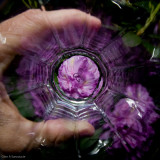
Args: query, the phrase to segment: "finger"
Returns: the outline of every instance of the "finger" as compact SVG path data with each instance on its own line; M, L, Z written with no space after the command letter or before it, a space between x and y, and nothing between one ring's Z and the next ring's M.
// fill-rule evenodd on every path
M55 11L45 12L45 14L47 17L49 22L51 23L52 27L56 28L60 28L64 26L66 26L71 24L75 25L73 24L87 24L88 26L92 26L97 27L97 28L101 26L101 21L97 18L86 13L79 10L73 9L69 9L71 10L65 9L67 10L61 10Z
M51 120L44 122L38 123L32 128L35 128L34 133L35 133L35 137L33 143L30 144L28 148L28 150L42 145L43 146L56 146L61 143L64 142L72 137L76 137L77 138L80 136L90 136L94 134L94 127L86 121L75 121L62 119L59 119L55 120Z
M38 123L28 120L21 116L16 107L9 98L5 89L4 84L0 83L0 135L0 151L10 153L16 152L20 152L24 150L30 150L34 148L39 147L42 145L50 146L51 145L56 145L69 139L72 137L76 136L77 138L80 136L89 136L93 135L94 131L94 127L86 121L77 121L67 120L63 119L51 120L44 122L40 122ZM10 144L14 144L14 146L12 145Z
M45 33L46 30L51 29L55 29L57 30L66 26L70 24L75 24L79 26L84 25L86 25L88 29L89 28L99 28L101 25L101 21L97 18L78 10L73 9L67 10L49 11L49 12L38 10L33 9L27 11L4 22L0 24L0 36L4 39L6 39L4 44L0 40L0 78L3 72L14 58L14 55L18 54L17 53L16 51L20 49L19 48L24 40L24 38L27 39L27 37L32 37L35 35L39 36L42 38Z
M11 118L4 120L3 119L3 124L2 126L0 122L0 128L1 130L0 135L1 139L0 146L0 150L4 153L17 153L23 151L28 151L34 148L37 148L43 146L56 146L63 142L64 142L74 136L77 138L83 136L89 136L93 135L94 131L94 127L92 125L85 121L73 122L75 121L61 119L53 120L46 121L45 123L43 122L36 123L23 118L19 116L16 120Z
M0 28L1 36L2 36L7 39L6 40L6 46L4 43L3 46L0 42L1 46L1 50L5 52L14 54L13 53L14 48L19 46L21 43L21 38L27 36L33 35L38 32L42 34L43 32L44 31L50 27L53 27L57 29L69 24L82 24L86 23L88 27L89 26L100 27L101 23L101 21L97 18L78 10L73 9L67 10L49 11L49 12L38 10L33 9L25 12L0 24ZM5 47L8 46L10 47Z

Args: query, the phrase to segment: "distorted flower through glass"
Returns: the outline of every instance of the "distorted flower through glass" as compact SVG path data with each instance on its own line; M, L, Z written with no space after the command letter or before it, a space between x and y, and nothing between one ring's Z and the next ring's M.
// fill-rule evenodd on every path
M88 57L77 55L79 56L73 56L62 63L58 70L58 80L60 87L65 93L67 96L72 97L76 99L81 98L86 98L92 95L95 91L98 85L100 77L100 73L98 68L96 64L90 59Z

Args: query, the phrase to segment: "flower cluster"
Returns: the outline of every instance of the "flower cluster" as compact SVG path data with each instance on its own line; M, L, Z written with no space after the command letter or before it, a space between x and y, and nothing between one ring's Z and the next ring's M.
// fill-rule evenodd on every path
M85 56L77 55L75 56L70 57L72 58L67 59L63 62L59 68L58 73L58 80L60 88L62 89L67 96L77 99L80 98L86 98L92 95L96 89L99 82L100 74L100 73L96 64L89 58Z
M139 152L140 150L145 148L145 150L149 148L149 146L145 147L143 147L144 144L150 136L154 134L154 131L152 125L159 117L157 113L155 111L156 108L151 97L149 95L148 91L142 85L138 84L134 84L127 87L125 94L127 98L124 98L119 101L115 106L113 111L108 114L108 117L113 127L110 131L112 132L116 132L120 136L115 136L114 142L112 146L114 148L121 148L123 143L124 146L126 144L130 146L130 148L134 149L138 149L138 151L137 156L141 156ZM109 126L107 123L104 127L104 128L108 128ZM102 137L102 138L106 135L109 133L105 133Z

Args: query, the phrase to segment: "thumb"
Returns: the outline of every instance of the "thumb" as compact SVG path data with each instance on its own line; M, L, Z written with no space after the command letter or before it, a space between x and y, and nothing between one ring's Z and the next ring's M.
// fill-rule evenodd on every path
M28 120L21 116L19 112L16 107L10 99L5 90L4 86L1 82L0 85L0 137L0 151L4 153L8 153L19 152L26 150L30 150L34 148L40 147L42 145L50 146L51 145L56 145L70 138L75 135L80 136L91 136L94 132L94 127L86 121L75 121L63 119L51 120L40 122L35 122Z
M64 142L72 137L73 137L76 135L77 137L82 136L92 136L94 132L94 127L86 121L75 121L63 119L58 119L56 120L49 120L45 122L36 123L33 127L32 130L32 132L27 132L30 134L34 136L35 137L31 140L29 145L28 146L27 150L31 150L32 148L36 148L40 146L56 146L61 143ZM34 132L33 130L34 128Z
M86 121L79 121L75 122L70 120L61 119L53 120L49 120L45 122L40 122L38 123L30 121L20 116L16 118L18 119L6 119L2 121L7 122L9 123L1 126L0 127L0 140L1 138L0 145L0 150L4 153L17 153L23 151L28 151L32 149L37 148L41 146L56 146L61 143L76 135L77 136L89 136L93 135L94 131L94 127Z

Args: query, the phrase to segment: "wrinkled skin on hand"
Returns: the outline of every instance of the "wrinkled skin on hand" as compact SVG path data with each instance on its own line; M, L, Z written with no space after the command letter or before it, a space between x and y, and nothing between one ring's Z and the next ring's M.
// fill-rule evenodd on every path
M10 99L6 92L5 87L1 81L0 84L0 151L4 153L19 152L26 150L30 150L34 148L39 147L44 141L46 145L55 145L68 139L75 135L80 135L91 136L94 132L94 127L85 121L75 121L61 119L53 120L49 120L45 122L33 122L22 117L16 107ZM71 9L69 10L62 10L46 12L43 12L39 10L29 10L0 24L0 31L1 37L7 38L5 43L0 42L0 80L4 71L13 59L17 53L16 52L17 49L21 44L22 37L29 37L39 33L43 33L44 30L48 29L53 27L59 29L64 26L66 26L73 23L77 23L81 25L86 24L88 28L93 27L100 27L101 23L100 20L78 10ZM39 35L43 37L43 34Z

